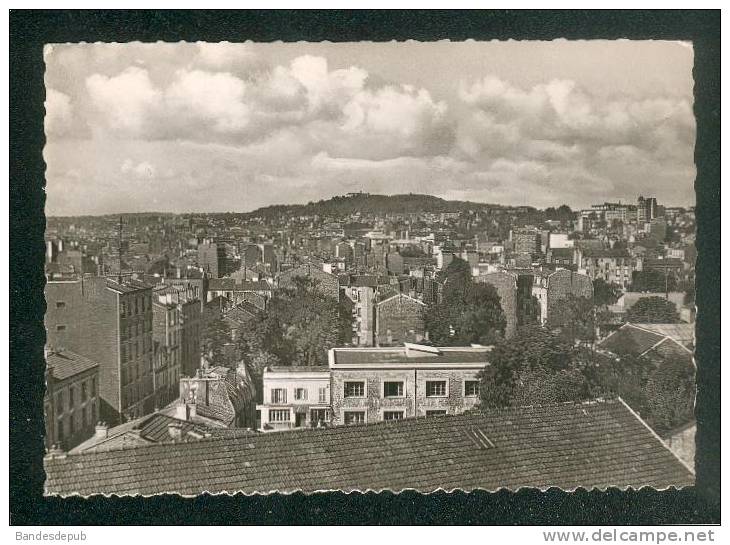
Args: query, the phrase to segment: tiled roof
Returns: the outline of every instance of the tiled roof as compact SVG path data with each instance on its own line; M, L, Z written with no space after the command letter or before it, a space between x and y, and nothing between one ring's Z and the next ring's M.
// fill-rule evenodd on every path
M685 345L693 344L695 336L695 324L691 323L664 324L642 323L632 323L631 325L672 339Z
M57 352L51 352L47 355L46 360L52 377L57 380L64 380L75 375L82 373L98 366L98 363L78 354L66 350Z
M168 429L170 424L176 424L180 426L182 441L193 440L198 440L210 432L209 428L201 424L172 417L161 412L157 412L110 429L106 438L92 437L75 448L71 451L78 454L91 449L99 451L104 450L119 449L119 443L116 439L126 434L133 433L138 440L129 442L133 446L141 446L147 443L154 443L173 442ZM105 446L106 442L110 446Z
M186 495L242 491L246 493L333 490L393 490L415 489L421 492L482 489L486 490L559 487L566 490L589 489L689 486L695 482L693 474L621 400L501 409L466 415L410 419L380 423L240 436L217 436L186 444L159 444L123 450L45 458L46 493L63 495L176 493Z
M233 291L236 286L236 280L233 278L210 278L208 284L208 291Z
M659 334L626 324L610 335L600 343L599 347L620 356L627 355L632 355L637 356L643 354L665 338L664 336Z

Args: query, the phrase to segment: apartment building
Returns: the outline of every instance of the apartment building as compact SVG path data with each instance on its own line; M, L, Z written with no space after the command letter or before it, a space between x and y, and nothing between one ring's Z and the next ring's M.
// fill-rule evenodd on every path
M119 282L105 277L85 277L77 280L47 282L45 292L48 309L45 318L47 334L47 348L55 350L69 350L99 363L100 418L112 425L151 413L154 409L152 314L151 286L132 280Z

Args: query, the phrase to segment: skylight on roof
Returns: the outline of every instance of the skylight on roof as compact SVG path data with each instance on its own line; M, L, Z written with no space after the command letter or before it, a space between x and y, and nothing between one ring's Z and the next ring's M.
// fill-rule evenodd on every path
M490 439L483 430L477 427L471 427L466 430L467 436L477 448L484 450L495 448L497 447Z

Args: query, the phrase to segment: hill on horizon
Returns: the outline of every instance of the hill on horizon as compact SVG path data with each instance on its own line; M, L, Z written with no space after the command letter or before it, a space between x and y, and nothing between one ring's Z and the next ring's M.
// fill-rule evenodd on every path
M451 201L430 195L413 193L393 195L362 193L351 193L349 194L297 205L273 205L261 208L245 214L252 217L260 216L301 215L349 215L354 213L371 214L404 213L427 213L460 212L465 210L478 209L493 205L468 201Z

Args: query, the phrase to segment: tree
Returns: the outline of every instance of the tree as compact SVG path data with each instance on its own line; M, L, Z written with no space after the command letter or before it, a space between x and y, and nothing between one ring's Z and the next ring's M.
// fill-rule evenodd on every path
M490 284L473 282L468 264L462 260L456 258L443 273L444 285L442 299L428 307L424 319L429 338L435 344L441 346L460 346L472 344L491 344L504 333L506 321L496 289Z
M633 271L632 278L631 290L638 292L645 292L662 293L666 291L675 291L677 287L677 280L674 274L665 274L658 270L644 270L640 271Z
M325 365L327 361L327 353L329 349L342 343L343 339L352 340L352 315L340 303L318 290L316 281L305 277L296 277L293 287L279 289L267 304L267 310L248 322L249 327L241 333L240 344L247 361L252 362L253 358L267 354L276 359L280 365Z
M690 421L694 415L695 384L694 367L689 357L669 357L655 362L644 357L625 356L615 360L603 356L598 364L586 369L590 381L592 397L603 396L619 396L648 423L650 427L659 433L663 433Z
M695 370L689 358L675 357L669 357L661 363L649 376L645 386L646 398L646 409L642 415L652 428L659 433L663 433L688 422L694 417L695 385Z
M679 323L679 317L676 306L673 302L669 301L662 297L653 296L640 298L627 312L627 321L637 323Z
M549 324L551 328L559 330L561 337L571 344L575 344L576 342L591 343L595 340L595 316L593 302L590 298L576 296L573 294L568 294L566 298L560 301L560 304L555 306L549 317Z
M587 398L589 391L589 383L575 364L575 353L571 345L545 328L537 326L520 327L513 339L500 341L490 353L490 365L480 372L481 388L481 405L485 407L500 407L575 400Z
M593 294L594 304L598 307L607 307L616 303L621 294L621 288L617 284L609 283L602 279L599 278L593 281Z

